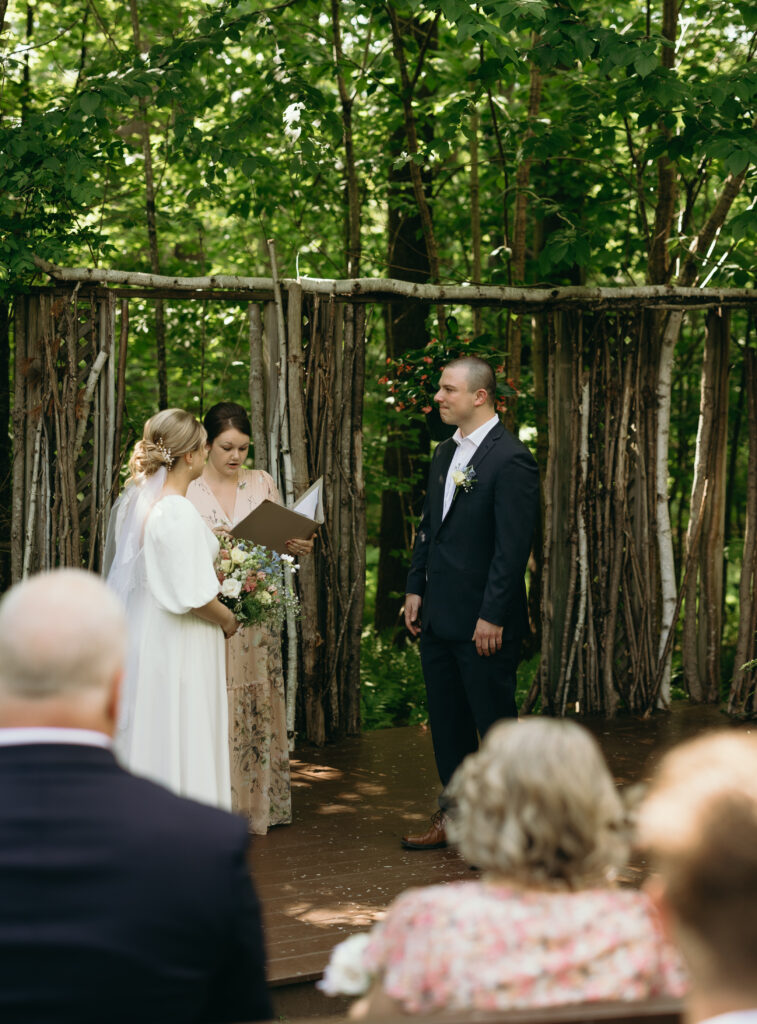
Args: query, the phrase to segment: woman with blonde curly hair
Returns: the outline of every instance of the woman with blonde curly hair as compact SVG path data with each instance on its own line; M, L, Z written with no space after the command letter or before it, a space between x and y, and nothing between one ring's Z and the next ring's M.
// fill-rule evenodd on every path
M629 846L625 811L596 741L582 726L568 722L537 717L519 722L501 722L488 732L477 752L465 759L447 788L455 810L450 818L450 835L464 857L482 871L481 879L407 890L390 906L386 917L368 936L352 937L352 950L336 951L322 987L334 993L340 990L340 977L353 976L356 955L370 994L358 1005L364 1015L429 1012L443 1010L500 1010L603 1000L632 1000L681 992L685 979L676 956L664 941L647 897L638 891L613 887L617 872L626 862Z
M214 567L219 543L185 495L189 484L201 474L205 460L205 429L188 411L168 408L149 418L129 460L130 478L110 517L105 563L108 581L125 603L130 630L130 652L120 708L116 750L123 763L135 773L163 784L180 794L229 809L231 801L228 754L224 656L224 637L232 636L238 626L232 612L218 600L218 582Z

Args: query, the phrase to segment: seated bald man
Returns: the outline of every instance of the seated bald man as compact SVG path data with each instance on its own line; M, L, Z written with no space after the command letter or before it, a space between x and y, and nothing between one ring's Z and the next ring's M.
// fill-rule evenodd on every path
M247 827L241 818L179 797L146 780L131 776L115 762L111 749L125 649L125 623L119 603L98 577L78 570L59 570L32 578L10 589L0 604L0 1020L5 1024L118 1024L265 1020L272 1015L266 984L259 907L246 869Z

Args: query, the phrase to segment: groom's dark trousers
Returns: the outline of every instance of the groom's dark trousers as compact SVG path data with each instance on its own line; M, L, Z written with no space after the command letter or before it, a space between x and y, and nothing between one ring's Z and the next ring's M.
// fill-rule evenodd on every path
M431 461L426 498L414 548L406 592L421 595L421 655L436 762L443 788L465 756L477 749L478 741L498 719L518 716L514 692L522 637L529 627L524 577L539 512L538 468L528 449L499 423L490 430L470 460L475 477L469 490L458 487L447 515L442 517L446 475L457 445L451 438L437 446ZM503 628L501 650L489 656L478 655L472 638L479 618Z
M123 771L109 751L89 744L32 744L0 746L0 1023L5 1024L185 1024L203 1022L270 1020L273 1015L266 984L260 909L247 872L247 821L232 814L177 797L166 789Z

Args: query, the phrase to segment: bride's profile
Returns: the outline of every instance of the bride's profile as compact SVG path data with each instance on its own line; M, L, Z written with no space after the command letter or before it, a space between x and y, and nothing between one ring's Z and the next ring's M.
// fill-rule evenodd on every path
M185 495L190 482L201 474L205 460L205 428L189 413L180 409L165 409L149 419L130 457L128 481L110 516L105 556L107 581L125 603L130 635L130 649L115 743L117 756L133 772L163 784L182 795L227 808L231 806L225 682L224 638L234 634L238 625L231 611L218 600L218 582L214 567L219 543Z

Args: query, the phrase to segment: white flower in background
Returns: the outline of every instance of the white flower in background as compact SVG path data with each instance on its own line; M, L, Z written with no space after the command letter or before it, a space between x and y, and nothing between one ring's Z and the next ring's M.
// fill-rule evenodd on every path
M283 114L284 126L284 134L293 144L297 141L301 133L300 118L305 105L301 102L295 102L288 105Z
M363 955L369 940L369 933L362 933L351 936L336 946L332 952L330 960L324 972L322 980L316 983L316 987L329 996L345 995L350 996L359 996L368 991L372 980L363 963Z
M221 594L225 597L235 599L239 597L242 587L242 581L232 578L226 578L221 585Z
M230 552L231 560L235 565L239 565L243 563L247 557L247 555L245 551L238 547L234 547Z
M228 559L221 559L219 564L221 569L224 573L228 573L232 567L232 562L230 558Z
M258 595L258 600L260 604L265 606L270 605L273 601L271 594L266 590L261 590Z

